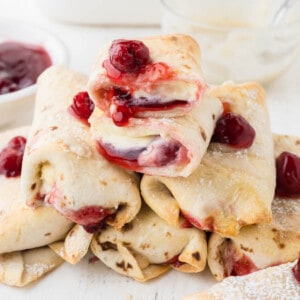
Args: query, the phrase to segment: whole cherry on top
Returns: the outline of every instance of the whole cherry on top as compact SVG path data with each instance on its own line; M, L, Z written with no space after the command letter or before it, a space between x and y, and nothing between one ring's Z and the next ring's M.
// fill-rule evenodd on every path
M146 66L150 61L150 56L148 47L141 41L133 40L118 39L113 41L111 46L109 49L109 60L112 65L122 73L133 73L138 72L142 68Z

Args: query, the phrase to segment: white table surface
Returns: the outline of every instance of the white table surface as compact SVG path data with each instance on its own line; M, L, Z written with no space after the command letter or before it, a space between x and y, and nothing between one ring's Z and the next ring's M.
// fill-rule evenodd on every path
M183 274L173 271L160 278L144 284L138 283L130 279L116 274L107 268L99 262L89 265L88 260L92 255L88 255L85 259L75 266L64 264L59 268L46 276L37 283L25 288L16 288L0 285L0 300L17 299L75 299L124 299L140 300L144 299L167 300L179 300L184 295L205 289L215 282L207 270L200 274ZM59 37L66 45L69 50L71 69L88 74L98 51L103 44L115 38L128 38L159 34L160 27L117 27L83 26L59 23L48 19L40 13L33 0L0 0L0 18L12 18L16 20L26 20L49 29ZM269 84L266 89L272 129L274 132L291 134L300 136L300 57L283 76Z

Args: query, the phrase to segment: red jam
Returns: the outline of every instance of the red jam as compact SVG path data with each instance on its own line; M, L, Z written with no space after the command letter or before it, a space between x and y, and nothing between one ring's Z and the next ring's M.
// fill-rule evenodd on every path
M182 211L181 212L182 216L185 218L186 222L184 225L186 229L187 227L188 229L188 224L202 230L207 230L211 232L214 232L214 221L212 217L209 217L202 222L201 222L194 217L192 217L189 213Z
M171 265L172 265L173 268L177 268L181 267L184 263L180 261L179 262L179 258L180 254L179 254L177 255L176 255L172 258L167 261L166 264Z
M293 198L300 198L300 157L292 153L288 152L282 152L276 160L276 196L280 197Z
M82 91L75 95L73 99L73 102L69 108L68 111L77 118L84 123L88 125L89 125L88 120L94 110L95 106L93 101L90 99L89 95L86 91Z
M104 226L105 221L107 218L115 213L115 209L107 209L97 206L86 206L77 211L68 212L66 217L68 217L74 222L82 225L87 232L92 233L96 232Z
M224 114L217 122L215 130L212 138L212 142L222 143L230 146L237 149L242 149L249 148L253 143L255 136L255 131L252 126L248 122L248 121L238 114L230 112Z
M299 258L296 265L295 265L293 269L293 273L295 278L298 282L300 285L300 258Z
M35 45L32 45L15 42L6 42L4 43L0 43L0 95L16 91L27 87L36 83L38 76L47 68L53 64L49 55L43 47Z
M245 255L244 254L241 258L236 261L235 262L232 267L231 272L226 276L239 276L246 275L258 270L254 263L252 262L250 258Z
M13 138L12 138L7 145L0 153L0 173L1 175L5 175L7 177L15 177L20 176L21 173L23 157L26 143L26 138L25 138L21 136L17 136Z

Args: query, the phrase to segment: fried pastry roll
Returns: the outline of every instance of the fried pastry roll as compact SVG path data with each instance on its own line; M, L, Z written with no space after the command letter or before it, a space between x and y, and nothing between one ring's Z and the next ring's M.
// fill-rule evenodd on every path
M23 165L22 187L23 193L27 200L27 204L31 206L40 206L46 204L50 204L65 217L74 222L84 226L87 231L92 232L98 230L102 223L106 221L118 228L131 221L139 211L141 203L139 188L139 180L137 175L110 164L100 156L96 148L95 143L90 134L87 111L93 105L86 92L86 78L63 67L51 67L39 77L34 118L31 130L25 150Z
M274 195L275 179L275 171L273 143L264 91L258 84L252 83L238 85L227 83L221 86L213 88L208 92L222 101L224 108L223 114L218 121L210 144L206 153L195 171L186 178L175 178L143 175L141 186L141 192L145 201L158 215L169 223L176 226L180 215L184 216L189 222L198 228L215 232L228 236L235 236L242 226L263 222L267 223L271 221L271 203Z
M195 273L204 270L206 263L206 255L207 247L205 233L195 228L187 228L185 220L181 220L181 228L177 228L170 226L145 205L144 205L138 215L132 222L127 224L121 231L117 231L110 227L105 228L95 235L91 244L91 248L94 254L105 264L112 269L119 273L133 278L138 281L142 282L157 277L171 268L184 272L191 272Z

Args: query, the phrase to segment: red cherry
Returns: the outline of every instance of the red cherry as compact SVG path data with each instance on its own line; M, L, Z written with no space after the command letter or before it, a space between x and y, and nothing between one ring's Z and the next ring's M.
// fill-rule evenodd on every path
M295 277L299 284L300 284L300 258L299 258L296 265L294 266L293 271Z
M235 113L230 112L224 114L217 122L215 130L212 138L212 142L222 143L238 149L242 149L250 147L253 143L255 136L255 131L251 125L249 124L247 120L240 115Z
M21 174L22 164L25 146L26 144L26 140L24 137L18 136L10 140L8 144L0 153L0 174L4 175L7 177L16 177L20 175Z
M149 63L150 61L149 49L145 44L140 41L134 40L130 40L120 39L112 42L112 44L109 50L109 59L111 64L118 70L123 73L133 73L138 71Z
M85 91L81 92L78 93L78 94L74 96L73 101L73 105L72 103L71 107L77 116L84 119L88 119L91 115L95 107L95 106L94 102L90 99L89 94Z
M129 120L134 114L134 110L132 110L129 106L123 105L119 105L116 107L116 111L112 114L112 119L115 125L120 126L124 126L128 124Z
M276 195L278 196L292 198L300 197L300 157L292 153L288 152L282 152L276 160Z

